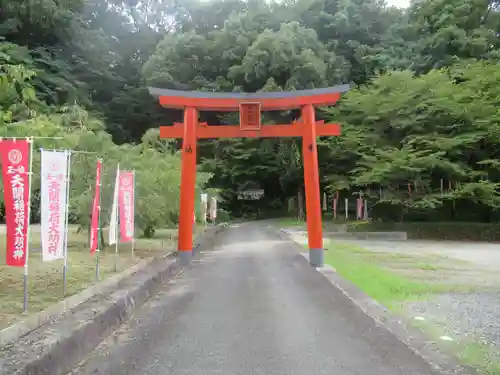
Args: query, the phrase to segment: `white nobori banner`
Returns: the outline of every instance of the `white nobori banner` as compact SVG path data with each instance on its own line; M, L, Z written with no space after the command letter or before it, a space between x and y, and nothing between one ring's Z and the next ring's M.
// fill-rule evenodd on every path
M41 224L42 258L43 261L50 261L65 258L65 235L66 229L67 193L68 151L49 151L41 150Z

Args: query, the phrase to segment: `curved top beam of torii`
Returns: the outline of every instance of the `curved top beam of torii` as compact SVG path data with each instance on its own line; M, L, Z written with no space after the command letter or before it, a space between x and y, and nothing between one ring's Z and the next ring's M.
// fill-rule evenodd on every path
M222 93L218 92L187 91L164 89L150 87L149 91L152 96L158 97L161 105L166 108L170 108L183 109L187 107L193 107L199 110L214 111L238 111L241 103L260 103L262 111L266 111L295 109L308 104L315 106L325 106L334 104L340 99L340 94L349 90L349 85L339 85L331 87L305 90L276 92L241 93L237 92Z

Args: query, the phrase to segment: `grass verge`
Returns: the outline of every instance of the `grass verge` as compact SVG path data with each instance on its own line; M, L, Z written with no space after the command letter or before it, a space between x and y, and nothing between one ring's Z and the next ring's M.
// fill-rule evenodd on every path
M63 261L42 262L41 258L40 229L34 224L30 243L29 266L29 280L28 293L29 313L36 313L61 300L77 293L87 288L96 282L95 275L95 255L91 255L88 248L86 233L77 233L73 226L68 234L68 261L67 292L65 297L63 293L63 281L62 277ZM114 274L115 258L118 272L130 267L142 260L154 258L160 256L173 249L177 238L177 229L163 229L157 231L155 237L151 239L138 238L135 242L135 256L132 257L131 244L120 244L118 250L118 256L115 255L115 246L102 249L100 253L100 267L101 281ZM23 267L9 267L2 265L0 269L0 330L22 318L23 302ZM0 259L5 259L5 235L0 233ZM197 227L196 233L203 231L203 227Z
M384 305L391 310L395 310L401 302L421 299L429 296L434 293L442 292L451 287L448 286L424 282L410 279L404 276L400 275L373 262L374 254L360 247L350 244L336 243L327 245L328 251L325 252L325 263L330 265L336 269L337 273L354 284L368 295ZM384 254L380 256L387 256L392 254Z
M305 227L306 225L305 221L296 219L297 218L282 218L278 220L278 225L283 228L296 227Z
M454 353L461 363L475 369L477 375L500 375L500 365L498 349L484 343L479 342L470 337L461 338L459 341L441 341L439 337L451 335L436 323L432 323L428 321L413 321L412 326L422 330L427 336L440 343L440 347L446 349L449 353Z

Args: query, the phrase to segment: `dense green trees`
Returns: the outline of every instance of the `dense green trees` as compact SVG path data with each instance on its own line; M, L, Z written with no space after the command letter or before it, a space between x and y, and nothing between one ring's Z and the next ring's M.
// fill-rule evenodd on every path
M440 213L444 217L472 217L491 221L499 204L497 191L498 171L498 87L500 48L500 2L491 0L418 0L407 10L387 7L381 0L300 0L280 2L229 0L196 1L156 0L79 0L53 1L1 0L0 24L1 108L2 133L32 131L63 133L68 146L97 151L115 164L121 160L138 169L151 170L144 177L144 190L152 205L163 193L166 210L156 205L151 218L141 218L144 228L174 218L178 199L178 143L161 141L151 128L181 120L180 112L161 109L147 93L147 85L176 89L219 91L266 91L293 90L347 83L353 87L336 108L317 112L320 118L341 122L345 131L339 139L320 139L321 186L327 191L386 191L376 213L400 218L409 213L424 215ZM209 175L199 175L202 184L211 176L208 186L221 189L226 207L238 215L249 210L283 209L303 188L299 140L206 140L200 146L200 168ZM265 187L266 199L248 206L237 202L235 192L243 187ZM235 114L201 113L202 119L213 124L236 122ZM264 123L288 122L299 116L296 112L266 113ZM75 194L82 210L75 208L75 215L82 219L87 216L85 188ZM91 163L82 161L82 173L90 173ZM409 183L414 186L411 195L405 187ZM441 194L441 179L447 187Z
M153 131L145 133L143 142L135 145L125 144L118 146L113 142L102 121L97 117L76 104L63 106L50 105L36 94L40 92L34 84L42 82L36 72L28 68L34 64L27 53L25 64L12 63L7 53L0 78L0 137L34 137L35 141L33 153L33 186L32 191L33 217L36 221L39 214L40 190L39 172L40 168L40 148L51 149L72 149L70 205L71 221L86 227L90 221L90 209L95 187L95 170L97 157L103 158L104 164L102 177L103 195L102 217L101 222L105 227L110 214L113 187L117 163L123 169L132 169L136 170L137 225L147 235L152 235L157 227L176 223L178 218L180 170L180 157L173 149L159 139L157 134ZM201 172L198 183L203 186L209 176ZM19 46L4 44L6 51L17 51Z
M500 202L498 192L498 165L499 149L496 141L500 124L498 106L499 90L496 84L500 76L500 70L495 63L478 62L454 67L450 69L435 70L416 78L408 71L391 73L374 80L370 86L351 92L339 107L329 112L330 116L343 122L346 136L334 141L329 140L325 142L329 158L344 160L340 180L345 183L345 176L349 176L349 182L358 189L369 189L378 196L380 187L385 191L384 200L407 207L422 209L436 209L450 202L460 204L470 218L482 213L487 216L491 209L497 209ZM471 202L477 205L476 212L467 212ZM337 184L334 179L330 184L334 188ZM411 195L406 186L411 183ZM441 185L444 181L445 186L442 194Z

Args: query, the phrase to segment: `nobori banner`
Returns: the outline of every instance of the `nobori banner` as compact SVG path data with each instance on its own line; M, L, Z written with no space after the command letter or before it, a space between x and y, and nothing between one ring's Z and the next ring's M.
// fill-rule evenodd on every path
M120 232L121 242L132 242L134 237L134 171L120 171L119 176L119 212Z
M29 216L29 181L31 177L29 173L30 143L29 139L21 140L9 139L0 141L0 151L2 163L2 168L4 191L6 234L7 245L6 248L6 265L21 267L26 264L27 256Z
M65 234L68 228L66 226L66 214L68 207L67 197L68 171L68 159L69 153L66 151L51 151L41 150L41 222L42 256L42 261L51 261L64 258L65 254Z

